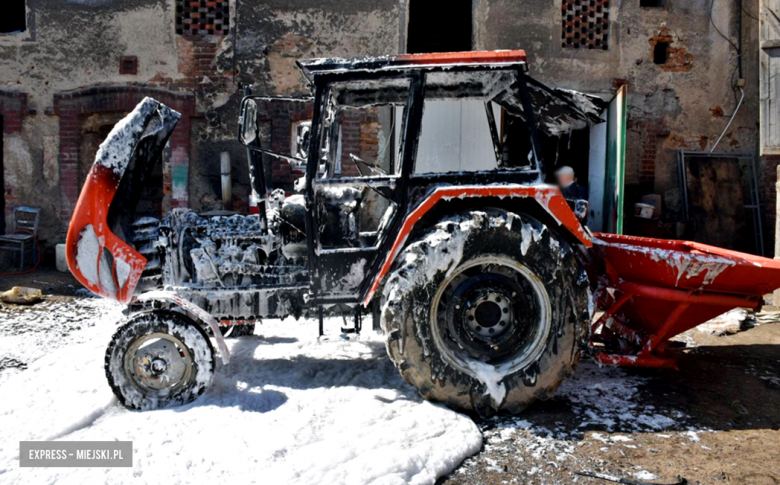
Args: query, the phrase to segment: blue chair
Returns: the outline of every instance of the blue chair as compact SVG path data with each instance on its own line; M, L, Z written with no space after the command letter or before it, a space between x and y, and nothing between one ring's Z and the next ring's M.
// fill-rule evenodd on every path
M21 206L14 209L13 214L14 228L10 234L0 236L0 253L8 251L18 253L19 257L19 271L23 271L25 266L25 261L33 261L36 256L36 241L38 228L40 217L40 209Z

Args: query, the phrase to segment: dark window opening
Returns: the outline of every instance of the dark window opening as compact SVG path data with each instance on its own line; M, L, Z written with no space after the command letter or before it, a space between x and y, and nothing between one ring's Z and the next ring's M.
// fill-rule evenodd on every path
M538 133L542 157L544 165L545 183L556 184L555 171L565 165L570 167L574 170L577 184L588 190L590 138L590 127L563 133L559 136L551 136L539 131ZM514 167L526 165L531 157L532 148L527 124L522 119L505 113L504 120L504 134L503 159L504 165Z
M20 33L26 31L26 11L25 0L12 0L3 5L3 14L0 18L0 33Z
M127 75L137 75L137 56L124 56L120 58L120 74Z
M653 49L653 62L658 65L665 65L667 62L667 49L670 43L662 42L657 42Z
M664 7L664 0L640 0L640 7L651 8L660 8Z
M468 51L472 49L472 5L471 0L452 0L447 2L439 0L413 0L410 5L408 28L407 53L423 53Z

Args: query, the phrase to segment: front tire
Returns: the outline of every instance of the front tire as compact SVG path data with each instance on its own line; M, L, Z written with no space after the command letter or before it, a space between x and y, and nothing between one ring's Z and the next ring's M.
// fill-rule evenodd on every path
M563 379L571 374L578 360L588 321L588 279L571 246L539 221L524 214L516 214L497 209L486 209L457 215L442 221L401 253L384 289L382 304L382 326L386 333L388 353L407 382L416 387L426 399L440 401L456 410L491 415L499 411L519 413L536 400L551 397Z
M142 410L160 409L172 405L182 405L193 401L207 389L213 380L215 364L214 351L208 337L201 327L181 314L165 311L155 311L137 315L118 329L107 349L105 360L105 371L110 386L121 403L127 408Z

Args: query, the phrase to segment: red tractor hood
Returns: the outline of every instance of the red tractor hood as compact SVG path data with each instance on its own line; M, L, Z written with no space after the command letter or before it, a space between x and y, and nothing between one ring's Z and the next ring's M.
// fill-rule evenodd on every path
M131 299L147 260L126 242L130 236L130 227L142 188L153 167L161 157L163 150L181 115L153 99L145 98L130 114L116 125L102 144L82 189L69 226L66 244L66 256L69 269L78 280L93 293L125 303Z

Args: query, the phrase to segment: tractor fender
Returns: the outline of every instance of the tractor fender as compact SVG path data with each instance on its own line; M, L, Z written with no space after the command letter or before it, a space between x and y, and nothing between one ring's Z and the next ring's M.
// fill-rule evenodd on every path
M546 184L534 185L504 184L505 185L475 186L444 186L435 188L407 214L395 239L377 274L373 278L363 302L367 308L383 279L390 270L396 257L404 246L409 235L418 221L438 203L442 200L491 197L506 198L532 198L564 229L585 246L591 248L592 242L590 237L575 215L562 195L558 187Z
M213 316L197 305L179 296L172 292L160 290L145 292L135 299L136 302L145 302L162 301L177 306L188 316L194 320L202 322L209 326L213 333L224 365L229 364L230 353L219 328L219 324Z

